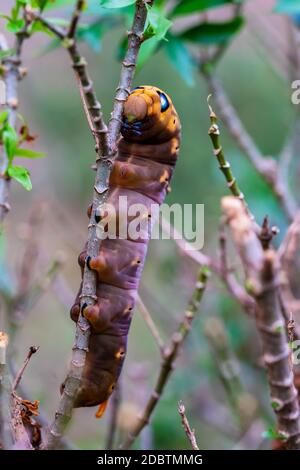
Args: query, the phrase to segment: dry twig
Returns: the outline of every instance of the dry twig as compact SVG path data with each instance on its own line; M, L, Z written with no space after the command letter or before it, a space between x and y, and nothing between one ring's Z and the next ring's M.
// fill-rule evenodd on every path
M187 437L190 443L193 450L199 450L195 434L195 431L190 428L189 422L186 416L185 411L185 407L183 403L184 402L179 402L178 407L178 411L181 417L182 423L182 425L185 431Z
M162 363L155 387L142 413L139 417L134 427L128 435L121 447L123 449L129 449L143 429L149 422L151 416L157 404L161 397L167 382L173 369L174 363L180 350L182 344L189 332L191 327L191 324L199 308L203 293L205 289L208 276L207 268L201 268L199 274L195 289L187 309L184 315L184 319L179 326L178 330L172 335L170 346L165 347L163 352Z

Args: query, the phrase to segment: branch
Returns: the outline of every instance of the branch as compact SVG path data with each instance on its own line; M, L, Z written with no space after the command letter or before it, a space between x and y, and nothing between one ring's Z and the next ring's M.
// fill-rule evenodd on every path
M231 348L225 327L221 320L217 317L211 317L206 322L204 328L205 335L209 343L214 361L217 374L223 386L229 402L232 413L238 425L240 431L245 431L254 417L257 407L257 401L254 396L246 392L240 376L240 369L239 364Z
M20 70L22 50L24 41L28 38L28 28L31 23L31 21L26 12L26 7L24 13L25 24L22 30L16 34L14 51L15 51L14 55L7 57L2 60L3 68L3 77L6 89L6 107L8 111L8 122L11 127L16 128L17 112L19 104L18 97L18 81L24 77L24 75ZM8 162L8 157L4 148L0 160L0 233L1 233L5 216L10 211L9 198L9 193L10 179L6 173ZM5 38L1 34L0 39L0 51L8 49Z
M10 408L10 397L11 387L9 381L7 369L6 357L7 353L8 337L4 332L0 332L0 447L3 449L9 449L13 442L12 430L10 425L11 421Z
M13 394L16 390L21 380L25 370L33 354L35 354L39 349L39 347L33 346L32 345L29 349L29 351L25 360L22 367L21 368L16 377L12 388L12 389Z
M185 310L184 318L176 332L172 336L170 345L164 349L162 357L162 363L155 387L147 403L141 416L139 416L137 421L133 428L121 446L121 449L129 449L133 443L143 429L149 422L151 416L156 406L162 395L166 384L169 379L174 366L175 361L182 345L191 328L191 325L194 318L198 311L201 299L205 289L208 277L208 273L207 268L201 268L198 277L195 289L186 311Z
M115 433L116 435L117 426L118 414L121 403L121 383L120 378L113 393L110 403L111 403L110 410L110 417L109 421L107 439L105 448L108 450L112 450L114 447Z
M137 297L137 307L146 323L161 352L162 352L164 347L164 343L156 326L149 311L145 305L143 301L139 295Z
M75 40L69 51L78 74L83 93L88 105L87 109L92 117L92 122L96 130L94 134L96 139L97 167L87 245L87 257L94 257L98 254L100 246L100 240L97 235L97 224L96 211L101 210L105 202L109 187L109 177L117 147L116 142L119 135L124 102L129 94L137 59L147 15L146 3L142 0L137 0L135 8L135 14L132 29L128 34L128 46L121 70L121 75L119 85L117 89L113 111L109 127L109 149L107 144L106 129L103 124L101 109L94 92L92 84L87 74L86 63L82 61L77 49ZM70 419L77 392L80 385L89 343L90 331L90 323L80 314L76 328L76 332L69 372L66 380L64 389L55 417L54 421L50 427L48 438L45 445L45 449L55 449ZM97 274L91 270L85 265L82 282L81 303L81 312L87 305L96 303Z
M256 320L263 347L263 357L268 373L268 378L271 395L271 404L277 417L278 431L285 440L287 448L294 449L300 449L300 430L299 407L296 390L294 384L294 375L290 363L290 352L288 346L285 324L282 317L279 294L279 280L278 275L279 269L275 252L271 249L264 251L256 235L251 221L240 201L232 197L223 197L222 202L222 210L227 219L230 226L235 244L238 248L247 278L247 285L257 304L257 313Z
M181 417L182 423L182 425L185 431L187 437L191 445L193 450L199 450L195 434L195 431L191 429L187 418L185 414L185 407L183 403L184 402L179 402L178 407L178 411Z
M257 147L255 143L248 133L229 100L222 85L216 77L211 72L205 71L204 75L208 83L210 91L213 95L218 107L222 119L232 137L253 166L269 185L282 207L289 221L293 220L296 210L297 205L289 191L287 182L282 180L277 163L272 158L265 158Z
M208 133L211 139L215 155L220 165L220 169L224 175L229 189L233 195L241 200L246 208L247 210L247 204L245 201L244 195L241 191L238 185L237 181L232 172L230 163L226 160L222 146L220 142L220 132L219 127L217 123L217 116L209 104L209 100L211 96L209 94L208 101L208 105L210 113L211 126L210 127Z

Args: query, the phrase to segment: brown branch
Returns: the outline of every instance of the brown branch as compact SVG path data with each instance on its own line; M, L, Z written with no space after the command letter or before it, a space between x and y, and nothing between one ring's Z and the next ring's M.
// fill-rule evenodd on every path
M239 364L231 347L227 333L223 323L218 317L211 317L205 322L204 331L205 335L208 340L214 361L216 372L223 386L229 402L232 413L238 425L240 431L245 431L254 417L257 407L257 401L255 397L246 392L242 381L240 377L240 369Z
M164 348L164 343L156 326L149 311L145 305L143 301L139 295L137 297L137 305L138 309L152 334L152 335L156 342L161 352Z
M109 150L107 144L107 136L102 117L101 108L94 93L92 83L87 74L86 63L82 61L74 41L68 49L73 61L74 67L78 74L81 88L87 103L87 115L92 117L93 131L96 140L97 166L87 246L87 257L95 257L99 251L100 245L100 240L97 235L97 228L96 211L100 210L105 202L109 186L109 177L112 166L112 162L116 152L116 143L119 133L124 102L128 96L132 81L147 15L146 3L142 0L136 2L134 19L131 31L128 34L128 46L121 70L121 75L116 94L114 107L109 127ZM48 449L55 449L71 417L72 411L78 388L79 388L89 342L90 328L89 322L80 314L76 329L75 339L70 367L61 399L54 420L50 428L47 440L44 447ZM85 306L95 303L97 299L96 295L97 277L96 273L88 269L87 264L84 269L81 297L81 312Z
M183 403L184 402L179 402L178 407L178 413L180 414L183 428L184 428L186 435L190 443L193 450L199 450L195 434L195 431L190 428L189 422L186 416L185 411L185 407Z
M10 425L11 421L10 408L10 401L11 387L8 376L7 365L6 359L7 353L8 337L5 333L0 331L0 447L3 449L9 449L13 442L12 430Z
M75 8L73 12L68 31L67 36L69 39L73 39L75 36L78 24L80 17L85 5L85 0L77 0Z
M177 357L183 343L190 330L192 322L198 311L201 299L205 289L208 277L208 273L207 268L201 268L198 277L195 289L186 311L185 310L184 318L177 331L173 334L169 346L165 347L162 357L162 363L155 387L141 415L121 446L122 449L129 449L133 443L143 429L149 422L151 416L156 406L160 399L174 367L174 363Z
M27 356L21 368L16 377L12 388L12 390L13 394L16 390L21 380L25 370L33 354L35 354L39 349L39 345L38 347L34 346L31 346L29 349Z
M121 380L119 379L110 401L110 417L109 421L107 438L106 442L105 449L110 450L114 449L114 444L117 428L118 414L121 403Z
M222 202L222 210L227 219L230 226L235 244L238 248L247 278L248 289L256 300L257 306L256 320L263 347L263 357L268 373L268 378L271 395L271 404L277 417L278 432L282 435L288 449L300 449L300 421L299 406L297 398L297 392L294 385L294 375L290 363L290 352L288 346L285 324L282 317L279 293L279 269L276 254L272 249L264 251L253 229L253 224L243 207L240 201L232 197L223 197Z
M27 15L25 6L24 11L24 16L25 24L22 30L17 33L15 41L14 51L13 55L6 57L2 60L3 68L3 75L6 91L6 108L8 112L8 123L12 128L16 128L17 112L19 104L18 95L18 81L24 77L24 74L20 72L22 50L24 41L28 38L28 29L31 23L31 19ZM2 231L4 219L10 209L9 200L9 195L10 179L7 175L6 172L8 164L8 157L4 148L0 160L0 232ZM0 39L0 51L8 49L5 38L1 34Z

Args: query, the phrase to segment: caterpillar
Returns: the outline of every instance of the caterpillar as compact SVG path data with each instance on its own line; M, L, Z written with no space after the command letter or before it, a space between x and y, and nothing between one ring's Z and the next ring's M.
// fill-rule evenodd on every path
M94 306L82 306L82 313L91 325L90 341L81 383L75 402L75 407L84 407L100 405L95 417L100 418L105 411L109 398L115 387L126 355L127 339L140 278L147 251L153 220L149 220L146 231L133 241L129 234L125 240L117 235L115 239L106 238L102 240L99 252L97 257L87 259L86 249L80 254L78 259L82 274L86 262L88 268L96 271L98 280L97 289L97 301ZM178 115L169 96L157 87L149 86L140 86L133 89L125 102L121 130L121 137L118 143L118 154L111 173L107 202L116 208L116 217L120 216L120 196L126 196L129 204L142 203L147 209L149 219L151 203L161 204L165 198L179 152L181 127ZM80 310L80 288L70 313L72 320L77 322ZM95 214L97 224L104 214Z

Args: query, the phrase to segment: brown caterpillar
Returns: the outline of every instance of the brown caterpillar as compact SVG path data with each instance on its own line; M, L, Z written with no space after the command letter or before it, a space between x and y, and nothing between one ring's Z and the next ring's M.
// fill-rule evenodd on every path
M79 263L83 271L84 264L98 273L97 300L95 305L83 308L83 314L93 326L81 386L76 398L75 407L82 407L100 405L96 416L101 417L105 410L109 398L117 382L126 354L127 337L131 321L137 291L150 237L152 223L149 219L147 231L134 241L130 236L123 240L117 235L117 239L104 239L101 244L100 251L96 258L87 259L85 250L79 257ZM180 139L180 121L170 98L158 88L150 86L141 86L132 91L125 104L121 132L122 136L118 145L118 156L114 164L110 179L110 188L107 200L116 210L116 218L120 215L119 196L127 196L129 205L141 202L148 210L148 217L150 218L151 203L161 204L166 196L179 151ZM71 317L76 323L80 310L80 289L71 311ZM98 214L96 222L100 220L103 214Z

